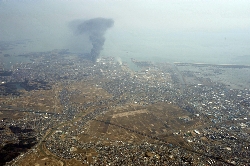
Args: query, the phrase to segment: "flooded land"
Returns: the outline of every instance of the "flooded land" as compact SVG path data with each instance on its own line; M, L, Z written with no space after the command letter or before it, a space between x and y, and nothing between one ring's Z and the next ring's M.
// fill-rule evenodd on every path
M233 65L155 62L147 61L141 61L134 59L127 63L118 62L112 57L103 57L94 62L85 59L80 55L71 53L66 50L51 50L53 51L28 53L21 56L29 61L9 63L1 61L0 76L0 165L130 165L249 165L250 147L250 112L250 66L244 65ZM17 55L5 55L1 53L1 59L21 57ZM132 70L129 66L133 66Z

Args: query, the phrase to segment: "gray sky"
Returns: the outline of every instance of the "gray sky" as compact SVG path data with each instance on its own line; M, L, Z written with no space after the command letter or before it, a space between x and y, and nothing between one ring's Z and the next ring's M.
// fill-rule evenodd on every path
M206 62L231 63L250 63L250 4L249 0L213 0L209 1L205 0L67 0L21 0L2 0L0 3L0 40L11 40L30 39L34 41L32 46L25 47L26 51L35 51L50 50L56 48L69 48L73 51L79 52L89 50L91 46L80 36L74 36L73 31L68 27L69 22L79 19L85 20L97 17L112 18L114 21L114 26L107 31L104 49L101 54L107 56L113 56L126 60L132 57L145 60L150 59L173 61ZM248 57L248 61L244 60Z

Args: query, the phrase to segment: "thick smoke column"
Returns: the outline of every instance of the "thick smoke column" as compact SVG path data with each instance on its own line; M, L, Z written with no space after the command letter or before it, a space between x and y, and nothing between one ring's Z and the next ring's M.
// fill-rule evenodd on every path
M79 34L87 34L92 44L92 48L90 54L89 52L88 59L89 59L94 62L95 62L99 55L101 50L103 49L103 44L104 46L105 39L104 35L107 29L112 27L114 23L115 22L111 19L99 18L95 18L93 19L89 19L78 25L77 30Z

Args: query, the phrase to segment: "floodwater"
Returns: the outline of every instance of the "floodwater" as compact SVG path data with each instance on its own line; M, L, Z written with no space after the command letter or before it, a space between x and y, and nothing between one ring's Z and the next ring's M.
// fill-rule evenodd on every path
M29 58L28 57L20 56L10 56L4 57L6 56L0 56L0 60L3 66L4 70L11 70L13 65L17 64L18 63L29 63L31 62Z

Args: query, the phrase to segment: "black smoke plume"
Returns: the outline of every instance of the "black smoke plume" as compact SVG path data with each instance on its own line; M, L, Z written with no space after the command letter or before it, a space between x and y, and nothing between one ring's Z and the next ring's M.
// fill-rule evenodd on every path
M80 34L86 34L89 38L89 39L92 44L92 48L90 52L87 56L88 59L94 62L96 61L99 56L100 53L103 48L104 42L105 42L105 38L104 35L108 28L110 28L113 26L114 22L112 19L98 18L93 18L95 19L90 19L85 21L81 23L77 26L77 33Z

